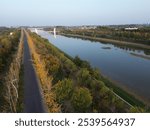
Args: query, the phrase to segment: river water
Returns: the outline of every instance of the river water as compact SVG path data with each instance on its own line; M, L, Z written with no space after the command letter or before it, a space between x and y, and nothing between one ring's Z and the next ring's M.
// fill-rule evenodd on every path
M122 87L133 93L137 96L150 103L150 59L146 58L144 58L146 55L143 50L139 50L131 48L126 47L122 48L118 47L115 45L108 43L95 42L87 40L72 38L67 37L58 35L59 36L55 37L49 33L41 30L38 30L38 34L47 39L54 45L72 57L79 56L81 59L89 61L90 64L94 67L98 68L103 75L114 81L120 85L120 87Z

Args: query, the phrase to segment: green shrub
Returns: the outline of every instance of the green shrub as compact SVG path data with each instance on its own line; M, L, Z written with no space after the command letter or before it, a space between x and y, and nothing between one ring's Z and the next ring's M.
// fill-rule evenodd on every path
M81 88L76 88L74 92L72 97L71 102L74 108L75 112L86 112L90 106L92 102L92 97L88 89L87 88L83 88L79 87Z
M80 69L77 75L77 80L80 85L87 86L89 85L92 79L92 78L89 71L85 68L81 68L83 69Z
M68 79L63 79L65 80L60 81L54 86L54 90L56 95L56 98L57 102L62 103L66 100L70 99L73 91L73 84L72 80Z
M53 75L57 73L60 66L60 63L58 58L52 55L49 55L44 57L44 61L46 65L46 67L48 71L49 74L52 75Z

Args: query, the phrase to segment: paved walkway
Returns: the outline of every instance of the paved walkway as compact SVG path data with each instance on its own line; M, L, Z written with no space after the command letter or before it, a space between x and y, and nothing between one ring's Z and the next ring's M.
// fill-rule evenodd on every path
M40 86L38 82L37 78L32 62L30 53L27 39L25 32L24 34L24 62L23 60L24 68L24 112L27 113L42 113L46 112L45 105L44 105L40 91Z

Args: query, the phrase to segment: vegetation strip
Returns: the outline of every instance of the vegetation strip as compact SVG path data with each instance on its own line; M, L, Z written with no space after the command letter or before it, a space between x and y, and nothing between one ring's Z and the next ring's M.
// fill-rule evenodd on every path
M16 29L9 29L12 31L4 33L4 35L1 35L0 40L0 78L2 73L3 76L1 80L0 79L1 88L2 89L0 92L1 92L0 97L0 103L1 103L0 107L0 111L3 112L17 112L17 103L18 99L19 79L19 75L22 58L22 35L20 36L20 30ZM6 59L7 56L7 61ZM20 41L19 40L20 37Z

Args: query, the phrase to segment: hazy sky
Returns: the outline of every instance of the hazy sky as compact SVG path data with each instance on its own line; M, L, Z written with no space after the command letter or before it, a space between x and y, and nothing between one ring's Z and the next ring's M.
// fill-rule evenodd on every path
M0 0L0 26L6 26L35 25L88 25L99 25L118 24L141 23L150 23L150 0Z

